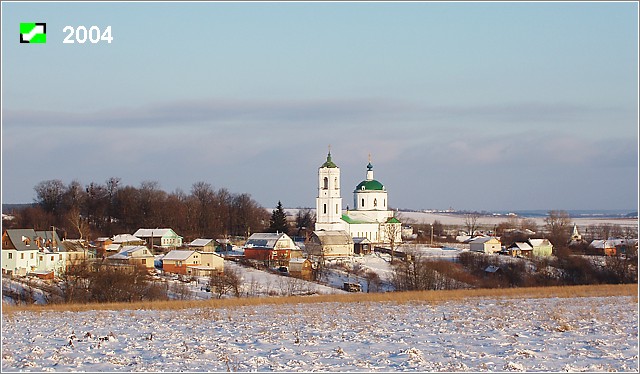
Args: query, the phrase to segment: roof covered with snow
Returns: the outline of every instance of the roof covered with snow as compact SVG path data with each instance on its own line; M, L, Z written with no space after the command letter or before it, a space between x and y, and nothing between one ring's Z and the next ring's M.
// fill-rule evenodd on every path
M187 259L193 255L197 251L185 250L173 250L168 253L162 258L163 261L167 260L178 261L183 261Z
M484 237L479 237L472 240L468 243L477 244L481 244L486 243L492 240L498 241L498 239L494 237L488 236Z
M156 237L163 237L167 236L170 237L179 236L170 228L162 228L148 229L140 228L133 234L141 238Z
M529 242L533 247L548 246L552 244L546 239L529 239Z
M136 236L129 234L118 234L120 235L115 235L113 238L113 243L118 243L137 242L143 242L144 240Z
M322 245L353 245L354 242L350 234L345 231L327 231L321 230L319 231L314 231L313 234L315 240L317 238Z
M274 248L276 244L281 238L286 237L287 239L291 239L286 234L282 233L253 233L249 238L245 244L245 247L255 247L270 248Z
M214 239L196 239L187 245L189 246L198 247L202 247L207 245L214 241Z
M119 255L123 255L129 257L153 257L153 255L149 252L145 246L123 246L119 252L118 253Z
M523 242L515 242L508 248L517 248L521 250L530 250L534 249L527 243Z

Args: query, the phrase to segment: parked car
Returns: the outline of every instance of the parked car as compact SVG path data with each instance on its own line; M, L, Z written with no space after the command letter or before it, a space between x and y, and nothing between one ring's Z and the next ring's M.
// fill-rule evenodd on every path
M343 290L350 292L361 292L362 290L361 285L357 283L353 283L345 282L343 284Z
M289 274L288 268L285 266L280 266L277 270L281 275L288 276Z
M202 291L211 292L211 289L209 285L204 285L206 286L201 286L200 289Z

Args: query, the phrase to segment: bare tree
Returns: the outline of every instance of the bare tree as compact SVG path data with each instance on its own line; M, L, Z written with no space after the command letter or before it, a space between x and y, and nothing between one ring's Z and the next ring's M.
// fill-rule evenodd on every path
M437 281L437 275L435 271L429 267L425 266L424 261L421 255L417 253L412 253L410 260L396 263L393 267L392 283L397 291L404 291L423 290L436 289Z
M78 232L80 241L85 238L88 238L90 230L89 224L86 219L81 216L79 208L73 207L67 214L67 219Z
M364 274L364 278L366 282L367 288L367 293L374 292L379 292L382 284L382 281L380 277L376 272L370 270L366 270Z
M241 297L241 289L242 279L240 273L233 269L226 269L224 273L219 273L211 276L209 283L211 290L211 292L216 294L218 298L222 298L222 296L232 293L236 297Z
M391 264L394 260L394 254L396 247L398 239L401 233L401 225L396 223L386 223L384 226L384 233L389 243L391 255Z
M52 213L58 213L62 202L65 186L61 180L55 179L57 180L49 180L38 183L34 188L37 197L35 201L47 212Z
M555 245L553 246L564 247L569 242L571 225L571 220L569 215L566 211L560 210L552 210L548 212L548 216L545 218L545 222L549 240Z
M472 212L474 213L469 213L465 214L465 218L464 220L466 229L467 229L469 235L473 236L475 232L478 229L479 225L478 221L481 215L477 212Z

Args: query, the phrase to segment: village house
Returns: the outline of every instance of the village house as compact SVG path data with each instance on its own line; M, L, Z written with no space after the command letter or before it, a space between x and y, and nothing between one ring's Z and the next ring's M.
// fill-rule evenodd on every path
M196 239L194 240L188 244L189 249L201 252L214 252L216 248L217 244L217 242L213 239Z
M307 252L311 255L329 257L341 257L352 256L354 253L354 241L351 235L345 231L327 231L322 230L318 231L314 231L309 240L305 245Z
M248 239L244 247L244 254L246 259L250 259L271 262L269 263L285 266L291 257L292 252L298 252L299 249L288 235L283 233L253 233Z
M362 255L371 254L372 250L371 245L372 245L371 241L366 238L362 237L355 237L353 238L354 246L354 254Z
M502 250L501 243L499 239L495 237L479 237L469 242L471 252L472 251L479 252L489 254L497 253Z
M121 263L144 267L148 269L154 269L154 257L150 250L143 246L123 246L119 252L111 256L107 257L107 261L113 263Z
M186 267L186 274L196 276L211 276L215 274L219 274L224 272L224 258L217 253L213 252L198 252L201 256L201 265L192 265Z
M34 274L40 276L46 275L46 278L59 275L65 271L67 267L81 261L90 254L78 241L61 241L55 231L36 231L32 229L10 229L3 232L2 253L2 270L4 274L23 275Z
M64 272L67 268L67 252L53 252L47 249L44 249L37 254L38 262L38 266L36 272L43 274L48 273L52 273L56 276L58 276Z
M164 272L187 275L187 268L191 266L198 266L202 264L202 257L199 252L191 250L172 250L165 255L162 259L162 268Z
M219 272L224 272L224 261L223 257L219 254L215 252L200 252L201 256L201 262L203 266L209 267L215 269Z
M625 254L629 252L633 253L637 252L638 243L638 239L619 239L611 238L606 240L593 240L590 245L590 248L594 249L599 255L614 256L620 254Z
M551 242L547 239L529 239L528 241L532 248L532 255L535 257L541 257L552 256L553 250L553 246Z
M523 257L532 257L533 249L529 243L523 242L515 242L507 248L504 252L509 255L516 257L518 256Z
M99 258L104 257L102 256L106 254L107 247L113 243L113 239L106 237L100 237L96 239L93 242L96 248L96 257Z
M3 231L2 242L2 273L13 275L25 275L29 272L37 270L38 264L37 256L39 251L39 247L36 238L36 232L32 229L12 229Z
M114 236L110 243L105 242L105 249L103 253L100 257L107 257L119 253L122 248L126 246L138 246L145 245L145 241L140 238L130 234L120 234Z
M313 266L312 262L308 259L302 258L293 258L289 260L288 271L290 276L298 278L309 281L313 279Z
M182 237L178 235L170 228L161 228L149 229L139 228L133 235L142 239L145 240L146 245L151 249L156 248L167 250L182 247Z

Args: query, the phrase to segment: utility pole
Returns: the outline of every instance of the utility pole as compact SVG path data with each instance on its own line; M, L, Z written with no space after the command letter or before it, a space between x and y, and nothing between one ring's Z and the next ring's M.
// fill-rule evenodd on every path
M431 238L431 242L430 246L433 247L433 223L431 223L431 236L430 240Z

